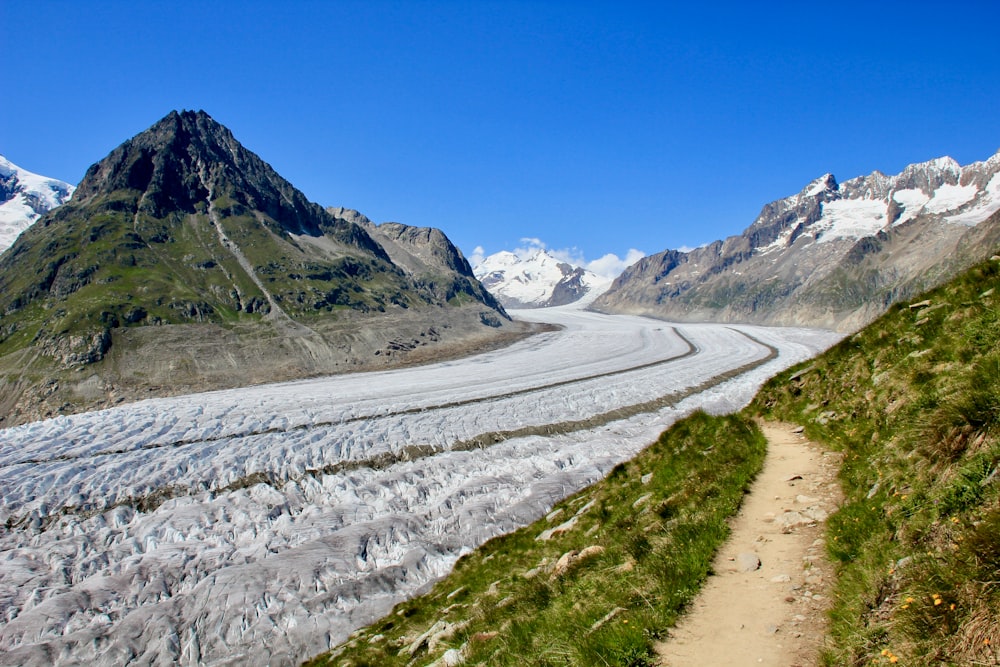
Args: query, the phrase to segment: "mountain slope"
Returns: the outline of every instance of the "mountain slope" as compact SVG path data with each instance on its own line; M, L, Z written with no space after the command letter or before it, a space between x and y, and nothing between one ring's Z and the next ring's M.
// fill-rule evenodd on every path
M17 236L42 215L69 200L75 188L71 185L58 180L44 177L24 170L0 155L0 252L12 245Z
M611 280L560 260L542 248L526 258L506 250L486 257L474 270L476 276L490 292L496 296L506 308L530 308L556 306L577 302L585 303L593 300L610 286Z
M948 157L913 165L894 177L877 172L839 184L830 173L810 183L797 195L768 204L744 233L686 253L669 250L644 258L623 273L593 307L600 311L638 313L682 321L694 320L775 324L802 324L852 330L872 320L890 304L934 285L962 268L984 258L990 247L988 239L1000 237L1000 152L988 160L961 167Z
M911 664L986 665L1000 662L1000 484L1000 258L995 256L906 305L897 303L884 316L819 357L777 375L763 387L750 409L764 416L803 424L810 437L844 453L840 475L846 498L842 508L828 521L828 550L838 567L838 581L832 596L831 634L823 665Z
M417 283L445 301L455 298L461 294L471 296L501 313L504 307L477 280L470 265L457 247L439 229L414 227L395 222L388 222L377 225L357 211L340 207L331 207L326 210L339 219L348 220L360 226L382 247L394 263Z
M0 372L24 391L25 363L52 369L87 369L109 358L86 393L117 399L116 387L171 386L171 390L232 385L354 368L380 361L420 358L427 346L442 352L450 342L494 339L511 325L503 310L469 275L441 265L438 282L426 281L395 264L384 249L360 224L330 213L310 201L204 112L173 112L90 168L69 202L45 216L24 233L0 259ZM164 327L201 327L200 333ZM77 399L63 395L71 411Z

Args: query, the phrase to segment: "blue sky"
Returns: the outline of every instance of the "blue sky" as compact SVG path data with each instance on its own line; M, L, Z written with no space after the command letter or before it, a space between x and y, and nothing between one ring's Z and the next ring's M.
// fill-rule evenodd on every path
M877 170L896 174L907 164L949 154L962 164L985 159L1000 149L1000 2L765 3L525 2L302 2L63 2L0 0L0 37L5 77L0 112L0 154L31 171L77 183L88 166L174 109L204 109L316 203L356 208L375 220L442 228L467 255L525 246L529 237L586 260L696 245L743 231L767 202L799 191L809 181L829 171L842 180Z

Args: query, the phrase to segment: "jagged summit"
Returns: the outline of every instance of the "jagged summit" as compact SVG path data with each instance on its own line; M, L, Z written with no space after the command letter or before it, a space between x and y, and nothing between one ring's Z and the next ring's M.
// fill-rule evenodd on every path
M264 214L275 231L314 236L333 235L343 243L361 248L388 260L382 249L357 227L327 214L322 207L307 200L305 196L255 154L243 147L228 129L203 111L173 111L151 127L118 147L102 161L90 167L77 189L76 204L85 205L115 192L130 191L141 193L135 204L134 212L158 218L171 213L203 213L205 203L211 201L231 215L242 215L249 211L257 211Z
M740 235L717 241L688 253L669 250L647 257L625 271L593 307L599 310L648 314L672 319L810 325L852 330L870 321L894 301L927 288L995 250L1000 238L1000 151L987 160L962 167L949 156L910 165L894 177L877 171L839 183L831 173L811 181L798 194L766 204L751 225Z

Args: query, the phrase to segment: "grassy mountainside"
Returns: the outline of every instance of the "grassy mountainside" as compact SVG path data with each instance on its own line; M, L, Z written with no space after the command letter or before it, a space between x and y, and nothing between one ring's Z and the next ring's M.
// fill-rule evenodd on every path
M991 259L907 305L897 305L875 323L813 361L779 375L762 389L751 408L762 414L803 424L811 437L846 453L841 476L847 502L829 521L829 551L841 571L833 613L832 640L825 662L830 665L911 664L1000 665L1000 346L1000 260Z
M507 342L521 330L477 281L462 255L440 231L396 225L393 249L399 264L358 224L314 204L205 112L174 112L120 146L90 168L70 201L41 218L0 255L0 422L4 426L155 395L216 389L422 361Z
M331 653L314 659L309 665L417 665L478 664L501 665L655 665L650 646L671 627L709 571L712 554L728 533L725 518L734 512L763 459L764 443L752 417L776 418L803 424L811 438L845 453L841 474L846 504L828 520L828 550L838 570L831 633L823 659L826 665L921 664L1000 666L1000 257L979 265L910 304L897 305L876 322L819 357L774 377L740 415L714 418L699 413L675 425L635 459L618 467L604 480L560 503L546 519L491 542L459 561L454 571L424 596L405 603Z

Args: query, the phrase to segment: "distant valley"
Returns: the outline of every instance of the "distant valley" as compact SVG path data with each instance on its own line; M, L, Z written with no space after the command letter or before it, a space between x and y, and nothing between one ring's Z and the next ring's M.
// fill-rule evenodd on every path
M714 496L711 459L732 444L711 441L719 421L702 413L687 422L708 429L686 455L706 462L676 479L679 486L653 503L646 487L657 471L624 464L674 423L700 411L731 414L747 405L765 382L752 412L798 420L810 431L835 437L865 455L882 425L881 405L869 397L906 398L902 415L935 409L942 442L970 452L962 475L944 475L962 521L975 521L979 497L996 492L996 257L933 295L934 303L898 303L994 254L1000 246L1000 155L962 167L949 158L911 165L895 177L876 173L839 183L830 173L766 207L743 233L690 251L667 250L637 261L612 282L543 250L495 253L473 267L442 230L393 222L375 223L358 210L314 204L205 112L172 112L92 166L76 188L0 161L0 665L297 664L337 645L445 575L461 557L490 539L540 519L575 540L597 534L573 528L579 516L610 533L603 570L638 576L642 559L655 548L673 559L670 531L704 507L697 489ZM417 655L445 652L445 644L428 638L469 592L434 593L433 620L413 611L424 635L403 633L394 616L345 648L383 652L408 664ZM526 597L513 605L530 616L564 593L555 565L529 549L531 563L505 575ZM631 631L641 658L652 635L637 626L649 602L585 610L574 602L565 604L595 635ZM892 495L871 477L873 467L898 456L887 449L852 488L859 513L872 498L901 511L914 473L900 464ZM628 500L557 502L610 474L629 486ZM475 607L503 618L498 578L481 583L487 602ZM631 528L636 511L662 532L656 544ZM848 373L849 392L829 388L818 367ZM672 589L671 623L695 588ZM949 398L951 373L960 378L970 405ZM877 363L849 356L856 341L877 352ZM835 344L888 310L889 329L873 327ZM859 441L855 416L875 410ZM478 640L486 646L501 635L486 625ZM701 487L681 479L694 472L706 477ZM885 562L877 570L908 586ZM750 410L732 423L751 429ZM799 361L814 364L780 376Z

